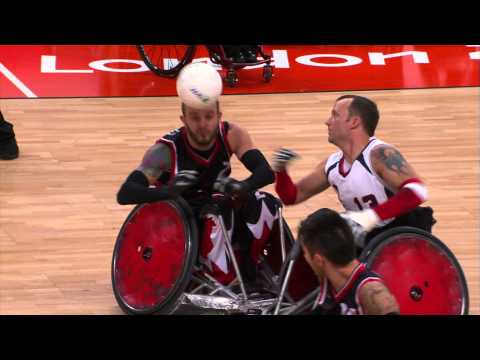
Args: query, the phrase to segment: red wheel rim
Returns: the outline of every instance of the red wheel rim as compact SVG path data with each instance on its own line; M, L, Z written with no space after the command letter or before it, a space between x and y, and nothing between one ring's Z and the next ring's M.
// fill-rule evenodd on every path
M455 315L462 314L464 305L461 279L457 269L447 253L432 242L418 236L407 234L394 237L384 245L380 245L378 250L369 265L372 270L378 273L384 278L385 282L398 301L402 314L421 315Z
M142 206L129 221L123 232L121 241L115 258L114 271L115 283L117 291L125 305L136 310L150 309L162 303L175 288L180 279L185 265L187 253L187 242L186 226L179 211L168 202L160 202Z

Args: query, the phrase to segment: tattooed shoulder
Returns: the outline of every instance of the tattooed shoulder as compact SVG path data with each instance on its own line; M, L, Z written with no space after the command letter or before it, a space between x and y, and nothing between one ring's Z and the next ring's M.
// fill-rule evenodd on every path
M384 284L380 282L375 281L367 284L363 287L361 292L360 297L365 314L370 315L380 315L395 312L399 312L399 307L397 302L395 298Z
M399 174L409 175L409 167L407 162L400 152L392 146L384 145L380 145L372 150L372 161L379 162L383 165L389 170Z

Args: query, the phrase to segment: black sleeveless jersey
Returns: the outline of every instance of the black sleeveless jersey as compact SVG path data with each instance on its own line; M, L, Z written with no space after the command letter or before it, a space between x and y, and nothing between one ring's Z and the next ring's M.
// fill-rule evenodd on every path
M383 283L383 281L379 275L372 271L368 270L365 263L360 263L354 270L342 288L337 293L325 277L324 280L320 287L318 296L313 306L312 310L313 314L330 315L360 315L364 313L359 300L359 291L362 286L368 282L373 281L379 281Z
M203 157L195 150L191 146L188 141L185 127L178 128L159 139L156 143L162 143L168 146L171 154L171 169L161 175L156 184L158 186L169 183L177 173L182 170L196 170L199 174L199 179L198 184L181 194L186 200L206 198L210 197L213 191L212 187L220 172L224 171L224 176L229 176L231 172L230 163L230 158L232 154L228 141L228 132L230 127L228 122L220 122L217 137L212 149L208 158Z

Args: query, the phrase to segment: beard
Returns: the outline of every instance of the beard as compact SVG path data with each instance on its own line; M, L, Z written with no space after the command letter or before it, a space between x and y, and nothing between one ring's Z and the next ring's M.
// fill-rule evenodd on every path
M330 134L328 134L328 142L334 145L337 145L337 141L336 141L337 139L333 136Z
M218 131L218 127L210 134L204 134L206 133L200 134L194 133L193 131L186 126L186 129L191 139L198 145L202 146L206 146L211 145L214 141L217 135Z
M329 132L328 135L328 142L334 145L338 145L340 140L341 142L342 140L340 139L344 139L346 137L342 134L340 134L337 132L334 136L333 132Z

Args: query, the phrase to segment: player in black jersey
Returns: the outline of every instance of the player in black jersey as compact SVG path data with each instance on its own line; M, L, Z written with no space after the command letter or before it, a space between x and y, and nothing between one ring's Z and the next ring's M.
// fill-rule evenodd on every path
M318 277L320 284L319 293L312 309L313 313L320 314L359 315L363 314L370 315L399 314L399 307L395 298L390 292L378 274L367 269L366 264L359 262L355 257L355 246L352 232L345 219L333 210L323 208L312 213L300 224L299 233L299 240L303 250L305 259Z
M256 190L274 182L274 174L267 161L260 151L255 147L249 134L246 130L235 124L223 121L218 101L213 107L201 110L182 105L180 118L183 126L160 138L146 153L139 167L130 174L119 190L117 199L120 204L136 204L150 202L182 196L191 206L198 220L200 239L199 260L212 275L225 285L235 278L235 272L226 250L225 240L220 227L218 215L222 215L233 244L244 278L251 283L255 278L255 270L261 253L269 237L273 224L279 218L275 199L272 195ZM231 178L230 157L234 154L252 174L241 182ZM211 204L222 204L213 211Z

